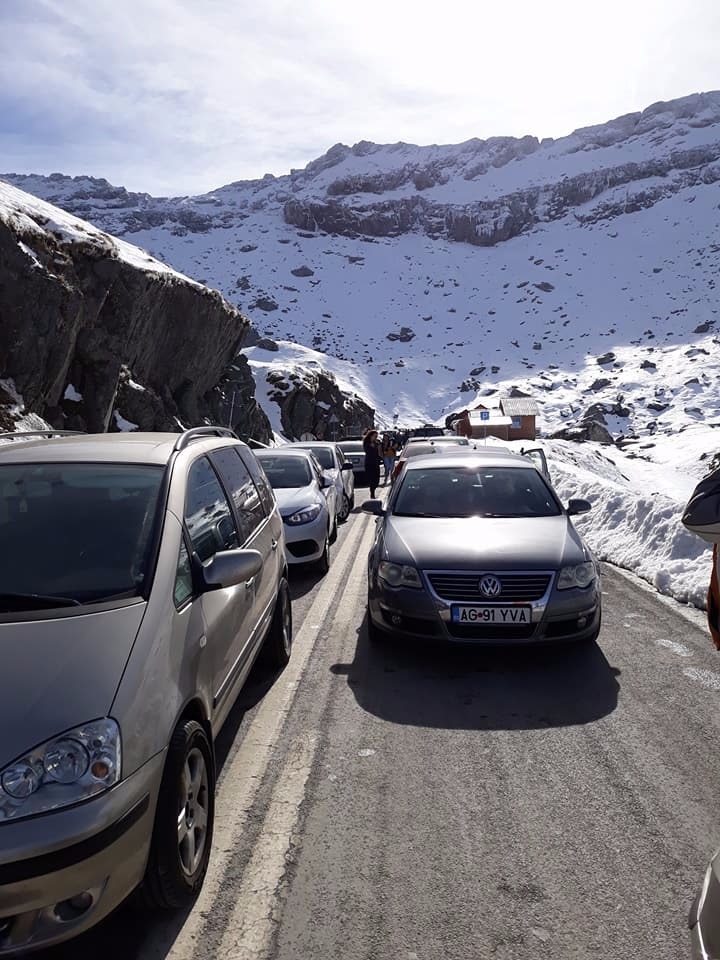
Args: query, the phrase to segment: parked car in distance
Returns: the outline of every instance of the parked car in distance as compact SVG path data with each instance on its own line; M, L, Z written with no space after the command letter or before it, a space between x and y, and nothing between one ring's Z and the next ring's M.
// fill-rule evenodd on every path
M408 461L384 508L381 500L367 500L362 509L381 518L368 561L368 629L372 639L380 639L390 633L411 638L433 638L448 642L532 644L544 640L592 641L598 636L601 620L601 591L598 564L570 518L591 508L586 500L571 500L564 508L552 488L530 460L514 453L458 452L414 457Z
M434 424L424 424L422 427L414 428L411 433L411 437L424 438L430 438L439 437L447 435L445 429Z
M346 521L355 503L355 486L354 471L351 463L347 460L336 442L319 441L313 442L305 442L296 442L290 445L292 449L308 449L314 454L326 476L333 480L336 489L337 517L340 522Z
M406 463L412 458L448 452L457 452L458 448L469 447L466 438L447 438L443 437L430 439L410 438L401 451L399 456L395 463L391 479L393 484L400 475ZM466 440L464 444L458 441Z
M314 563L323 574L328 572L330 563L330 545L337 537L337 501L335 483L324 474L321 466L311 451L289 445L268 450L257 450L255 455L263 468L277 499L285 530L286 559L290 565Z
M258 654L262 651L276 668L286 664L291 654L292 619L282 521L268 482L250 449L223 428L197 428L179 434L126 433L56 437L40 433L0 445L0 641L3 679L0 715L0 955L34 951L74 937L103 919L138 886L144 903L157 908L183 908L190 904L205 878L212 842L216 775L213 742L230 711Z
M354 476L355 486L365 482L365 453L362 440L357 440L345 439L337 443L347 461L351 464Z

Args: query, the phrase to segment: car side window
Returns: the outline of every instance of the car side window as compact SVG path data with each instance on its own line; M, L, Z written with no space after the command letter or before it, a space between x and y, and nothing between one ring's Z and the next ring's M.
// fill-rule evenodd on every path
M227 499L213 468L205 456L192 463L188 477L185 513L185 521L193 548L202 562L208 561L219 551L237 548L240 544L234 518Z
M234 447L227 447L213 452L210 456L234 504L238 523L241 544L247 542L265 518L265 513L258 491L246 466Z
M180 548L174 588L174 601L176 608L180 609L185 602L191 597L193 592L192 575L190 561L190 557L186 546L183 540Z
M270 485L261 464L251 451L246 451L244 457L238 449L237 453L251 474L258 492L266 514L269 516L275 508L276 501Z

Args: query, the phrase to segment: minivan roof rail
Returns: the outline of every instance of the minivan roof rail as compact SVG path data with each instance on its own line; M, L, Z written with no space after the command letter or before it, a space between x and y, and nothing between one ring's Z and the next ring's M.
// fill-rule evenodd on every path
M15 439L23 439L31 437L45 437L47 438L56 437L86 435L85 431L73 430L63 430L59 429L57 430L21 431L13 432L0 433L0 440Z
M217 426L203 426L189 429L180 434L173 447L173 452L178 452L184 450L192 441L210 436L223 437L238 440L237 434L229 428Z

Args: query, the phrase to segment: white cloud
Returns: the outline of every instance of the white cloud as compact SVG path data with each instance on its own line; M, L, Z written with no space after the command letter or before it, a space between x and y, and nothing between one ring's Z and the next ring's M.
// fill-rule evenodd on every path
M138 189L174 193L206 190L229 181L301 166L339 140L447 142L502 134L552 136L663 100L716 86L715 39L720 31L720 8L715 0L688 0L681 9L675 0L608 0L603 7L569 0L486 2L479 0L447 0L442 4L403 0L364 0L363 5L311 0L301 5L282 0L253 4L229 0L75 0L6 0L0 13L0 106L6 121L0 133L0 169L89 172Z

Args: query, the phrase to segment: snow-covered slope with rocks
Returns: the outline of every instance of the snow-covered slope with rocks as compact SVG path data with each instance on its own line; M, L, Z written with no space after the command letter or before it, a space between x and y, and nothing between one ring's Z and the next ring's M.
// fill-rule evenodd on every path
M552 141L500 138L444 147L358 143L353 149L339 144L318 160L286 176L232 184L200 197L165 199L135 194L91 178L6 176L14 183L123 236L196 279L216 288L250 315L262 336L299 343L363 367L382 416L397 412L401 420L436 418L489 392L516 385L538 396L546 433L577 417L595 401L621 412L610 425L612 435L643 436L698 419L720 420L713 374L717 312L716 279L720 262L720 92L684 98Z

